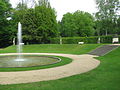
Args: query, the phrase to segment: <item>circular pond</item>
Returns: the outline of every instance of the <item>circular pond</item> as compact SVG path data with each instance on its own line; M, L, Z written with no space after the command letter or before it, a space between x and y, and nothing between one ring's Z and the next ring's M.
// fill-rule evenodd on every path
M40 66L53 64L57 63L61 61L59 58L48 56L25 56L21 57L24 59L21 61L17 61L16 58L17 60L17 56L0 56L0 68L16 67L27 67Z

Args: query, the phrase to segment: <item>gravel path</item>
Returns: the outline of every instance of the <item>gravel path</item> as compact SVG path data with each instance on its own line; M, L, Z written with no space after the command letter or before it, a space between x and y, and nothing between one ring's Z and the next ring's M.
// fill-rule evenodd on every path
M93 58L94 57L96 56L86 54L82 55L78 55L64 54L47 53L24 53L22 54L35 55L54 55L59 56L68 57L74 60L69 64L62 66L52 68L37 70L27 71L11 72L0 72L0 84L14 84L27 83L36 82L43 81L54 80L75 75L87 72L97 67L100 63L101 62ZM12 54L8 53L10 54L0 54L1 55L14 55L17 53L10 53Z

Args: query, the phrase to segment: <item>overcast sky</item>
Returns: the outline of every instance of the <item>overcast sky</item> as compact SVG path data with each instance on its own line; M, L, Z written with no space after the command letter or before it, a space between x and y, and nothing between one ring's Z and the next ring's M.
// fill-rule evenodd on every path
M96 7L95 0L49 0L51 4L52 7L55 8L55 9L57 13L57 20L61 20L63 15L68 12L72 12L71 13L76 11L79 10L91 13L92 14L96 12ZM15 6L16 8L16 4L21 0L10 0L10 1L14 8Z

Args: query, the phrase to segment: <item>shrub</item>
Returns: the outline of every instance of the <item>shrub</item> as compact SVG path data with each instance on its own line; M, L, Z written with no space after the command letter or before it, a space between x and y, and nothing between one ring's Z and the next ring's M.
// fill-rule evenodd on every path
M65 44L77 44L79 42L83 42L87 44L93 44L98 42L98 38L99 38L98 36L94 36L90 37L63 37L62 39L62 43ZM100 36L100 40L101 43L112 43L112 36ZM56 37L58 38L51 38L51 40L50 40L52 44L59 44L60 42L60 38Z

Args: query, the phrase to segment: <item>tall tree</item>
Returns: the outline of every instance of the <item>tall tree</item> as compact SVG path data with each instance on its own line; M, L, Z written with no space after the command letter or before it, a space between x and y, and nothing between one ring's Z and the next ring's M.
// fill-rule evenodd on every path
M74 20L73 14L71 13L66 13L63 17L61 23L61 27L59 31L60 31L61 35L61 36L65 37L69 36L70 37L74 36L78 36L75 23ZM59 24L60 24L60 23L59 22Z
M20 2L19 2L16 8L12 9L12 12L11 19L12 17L11 21L13 29L12 30L12 34L13 38L17 38L17 35L18 23L19 22L23 23L24 16L27 11L28 8L26 3L22 2L24 3Z
M75 13L68 13L63 16L61 23L59 23L61 26L59 31L61 32L61 36L67 37L80 36L89 36L94 35L94 27L93 29L94 25L94 18L89 13L80 11L76 11Z
M49 8L51 7L50 4L51 3L47 0L38 0L38 4L35 5L42 6L43 6L43 5Z
M11 38L11 31L10 20L9 22L8 17L12 16L11 15L11 8L12 10L11 5L9 2L9 0L0 0L0 47L3 47L9 45Z
M25 39L30 41L31 40L33 41L38 40L42 42L40 43L48 43L50 38L53 37L57 36L58 34L57 27L56 14L55 10L50 7L49 4L50 6L49 2L46 2L46 0L40 0L44 2L40 2L33 8L16 9L14 16L14 20L16 21L20 21L22 23L23 35Z
M117 32L120 36L120 15L117 21Z
M96 14L96 18L98 23L96 23L100 25L96 25L100 27L97 27L98 31L102 33L99 34L105 34L103 35L107 34L105 35L109 34L113 34L116 33L116 29L114 28L116 25L117 20L118 16L117 15L120 9L120 1L118 0L96 0L96 3L98 8L98 12Z

